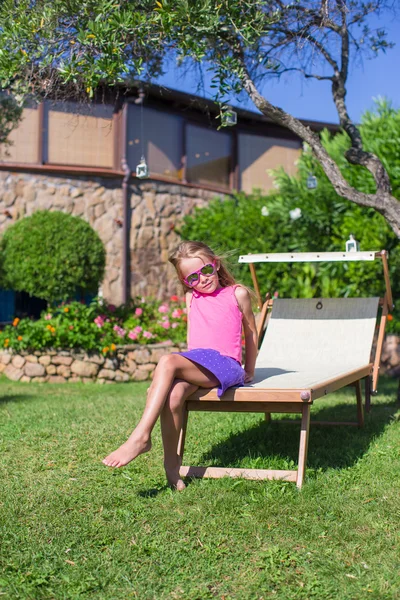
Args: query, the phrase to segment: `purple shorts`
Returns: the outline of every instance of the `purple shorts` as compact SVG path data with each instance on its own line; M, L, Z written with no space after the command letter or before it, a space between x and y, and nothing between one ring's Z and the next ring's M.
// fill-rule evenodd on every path
M220 382L217 394L220 398L227 388L234 386L240 386L244 385L245 371L237 361L230 357L222 355L217 351L212 349L203 349L201 348L179 353L180 355L205 368L213 374Z

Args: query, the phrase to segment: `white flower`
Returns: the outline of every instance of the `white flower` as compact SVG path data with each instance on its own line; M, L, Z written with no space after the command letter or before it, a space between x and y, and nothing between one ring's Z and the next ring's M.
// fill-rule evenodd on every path
M294 210L289 211L290 219L294 221L295 220L299 219L302 215L302 213L301 209L297 207L298 208L292 209Z
M261 215L265 217L269 216L269 211L267 207L265 206L264 205L261 209Z

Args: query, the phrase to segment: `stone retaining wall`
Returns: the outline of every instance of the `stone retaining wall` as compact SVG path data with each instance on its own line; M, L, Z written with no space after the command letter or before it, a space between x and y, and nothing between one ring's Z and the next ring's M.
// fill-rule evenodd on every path
M161 357L166 354L179 351L186 348L185 344L174 345L168 342L145 346L132 344L118 349L113 357L105 357L96 353L90 353L75 351L48 351L16 354L5 351L0 352L0 371L10 379L15 381L44 383L91 382L95 381L101 384L134 381L142 381L151 379L152 373Z
M45 383L89 382L96 381L101 384L108 383L149 380L161 356L186 349L186 344L172 344L172 341L144 346L136 344L120 347L113 357L105 357L96 353L92 354L73 350L69 351L49 351L17 354L6 351L0 351L0 373L4 373L8 378L15 381ZM391 377L400 378L400 336L388 335L385 341L382 354L381 373L385 373Z

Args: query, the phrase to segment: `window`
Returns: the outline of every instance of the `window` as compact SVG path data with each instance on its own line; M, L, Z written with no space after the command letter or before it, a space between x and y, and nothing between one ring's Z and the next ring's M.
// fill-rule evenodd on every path
M0 162L5 162L28 163L28 164L37 163L38 159L39 120L39 115L38 106L33 105L24 109L22 115L21 119L17 127L10 133L8 138L12 145L0 145Z
M45 121L47 129L47 150L44 146L44 162L53 164L100 167L113 168L114 161L113 105L87 105L70 102L45 103Z
M143 153L148 164L150 173L160 175L177 180L182 180L182 135L183 121L181 117L156 110L131 104L130 103L128 113L127 144L127 159L130 168L135 171Z
M238 137L239 168L240 170L240 189L250 194L253 189L257 188L266 191L272 188L273 184L273 179L266 171L277 168L281 166L290 174L296 174L296 169L295 162L299 157L301 150L301 141L289 140L240 133Z
M231 134L216 131L193 125L187 125L186 130L186 138L187 160L186 177L188 182L212 185L217 185L228 189L230 181L231 161Z

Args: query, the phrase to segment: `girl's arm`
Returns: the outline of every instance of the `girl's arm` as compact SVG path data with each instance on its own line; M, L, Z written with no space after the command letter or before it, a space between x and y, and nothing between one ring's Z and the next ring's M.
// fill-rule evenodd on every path
M187 346L189 342L189 315L191 302L192 296L193 291L187 291L185 295L186 307L187 313L186 311L187 321Z
M245 383L251 382L254 377L254 372L258 346L258 338L254 314L252 308L250 295L246 288L238 285L235 289L235 295L240 309L243 315L243 324L245 340L245 364L244 368L246 373Z

